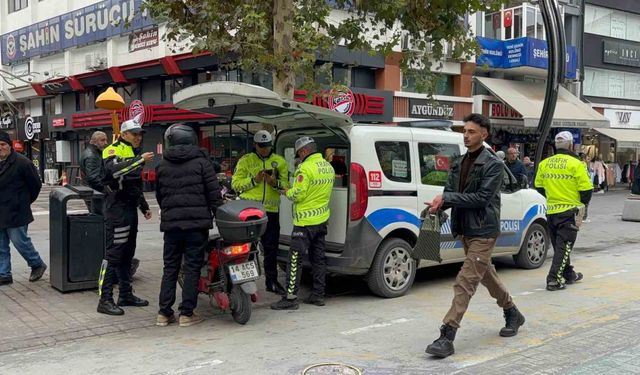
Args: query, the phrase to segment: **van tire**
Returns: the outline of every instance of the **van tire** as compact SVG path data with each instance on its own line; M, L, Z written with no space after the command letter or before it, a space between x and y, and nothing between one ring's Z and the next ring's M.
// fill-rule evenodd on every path
M545 228L540 224L534 223L528 229L519 252L513 258L517 266L526 269L535 269L541 267L545 262L550 242L549 234Z
M383 241L379 247L373 261L372 266L367 277L368 286L372 293L385 298L396 298L404 295L411 287L415 279L417 264L411 257L412 246L407 242L398 238L390 238Z

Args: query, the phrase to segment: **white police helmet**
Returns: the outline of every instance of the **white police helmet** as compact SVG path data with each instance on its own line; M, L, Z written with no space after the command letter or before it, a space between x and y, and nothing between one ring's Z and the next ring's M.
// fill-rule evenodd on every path
M303 136L296 140L295 145L295 152L298 153L300 149L310 144L315 142L313 138L307 136Z
M271 145L272 141L272 135L266 130L260 130L254 134L254 143L261 145Z

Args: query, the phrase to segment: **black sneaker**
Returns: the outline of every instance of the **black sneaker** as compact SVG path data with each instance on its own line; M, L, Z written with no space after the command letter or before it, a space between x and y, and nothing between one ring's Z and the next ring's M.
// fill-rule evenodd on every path
M47 268L47 265L43 263L41 266L32 269L31 275L30 276L28 281L33 282L37 281L42 278L43 275Z
M525 318L514 305L512 308L504 310L504 317L506 322L505 327L502 328L499 333L501 337L512 337L517 335L520 326L522 326L525 322Z
M13 280L11 276L7 277L0 277L0 286L5 285L9 285L13 283Z
M97 308L97 312L102 314L111 315L115 316L124 315L124 310L119 307L115 304L113 300L100 300Z
M573 277L565 278L566 280L566 284L572 284L576 283L580 281L584 278L583 274L579 272L575 273L574 273Z
M566 287L564 283L556 282L558 281L554 281L552 282L548 282L546 288L549 291L556 291L565 289Z
M309 295L304 301L304 303L309 304L311 304L317 306L325 306L325 302L323 297L321 297L311 294L313 295Z
M445 358L455 353L453 342L455 338L457 329L449 325L442 325L440 329L441 334L440 337L427 347L425 351L428 354L441 358Z
M132 294L131 295L122 297L123 296L119 296L118 301L118 306L125 306L144 307L149 305L148 301L140 298Z
M291 300L286 298L282 298L281 300L271 305L271 309L276 310L298 310L299 308L298 300L296 299Z

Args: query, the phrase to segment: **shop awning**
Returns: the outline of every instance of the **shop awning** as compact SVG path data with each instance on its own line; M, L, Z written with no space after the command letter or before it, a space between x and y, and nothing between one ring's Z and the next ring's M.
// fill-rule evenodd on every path
M480 77L476 77L477 81L500 100L511 107L523 116L525 127L537 127L544 103L545 83L537 83ZM609 120L576 97L561 86L553 120L552 127L577 128L596 128L609 126Z
M599 128L595 130L604 135L611 138L616 139L618 147L629 148L640 148L640 130L636 129L626 129L604 128Z

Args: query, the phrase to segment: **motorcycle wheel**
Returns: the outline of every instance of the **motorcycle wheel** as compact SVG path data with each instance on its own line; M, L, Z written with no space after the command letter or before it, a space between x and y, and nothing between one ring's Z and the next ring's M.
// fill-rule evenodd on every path
M252 311L250 296L245 293L244 292L239 285L233 285L230 295L231 311L232 316L235 322L243 325L247 323L250 319Z

